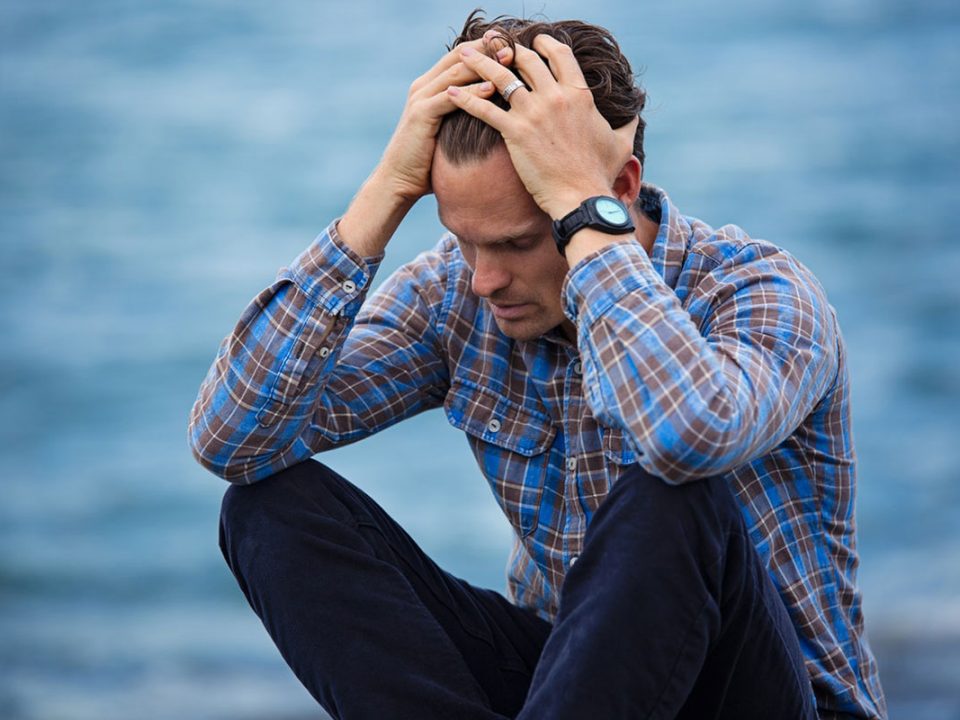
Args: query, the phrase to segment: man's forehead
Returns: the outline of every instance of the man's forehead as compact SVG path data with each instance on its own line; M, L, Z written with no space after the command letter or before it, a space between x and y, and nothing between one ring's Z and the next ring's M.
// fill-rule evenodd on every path
M515 203L510 203L506 206L496 202L484 203L482 197L477 196L469 208L447 205L438 198L438 216L444 227L456 236L459 241L474 245L491 245L528 239L540 236L549 228L548 217L537 209L532 211Z
M439 217L443 225L462 240L474 244L485 244L519 239L542 233L546 215L540 210L518 177L505 148L498 148L482 160L453 164L441 156L434 163L433 183Z

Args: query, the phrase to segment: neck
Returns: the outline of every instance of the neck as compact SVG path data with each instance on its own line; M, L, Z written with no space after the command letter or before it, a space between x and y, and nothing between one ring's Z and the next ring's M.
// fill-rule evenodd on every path
M635 233L638 241L648 255L649 256L652 252L655 241L659 231L659 224L650 219L643 212L638 212L635 208L631 208L631 212L636 229Z

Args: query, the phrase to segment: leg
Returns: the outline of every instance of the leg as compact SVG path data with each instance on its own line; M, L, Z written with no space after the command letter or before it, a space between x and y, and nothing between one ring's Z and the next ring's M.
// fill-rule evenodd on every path
M515 714L521 704L550 625L532 614L513 607L498 593L475 588L439 569L371 498L320 463L307 461L251 486L228 488L221 516L221 548L246 597L294 672L315 698L334 718L426 718L491 719Z
M544 649L520 718L585 718L765 718L815 718L812 692L790 619L750 539L731 491L720 477L674 487L638 469L619 480L589 525L581 556L565 579L556 625Z

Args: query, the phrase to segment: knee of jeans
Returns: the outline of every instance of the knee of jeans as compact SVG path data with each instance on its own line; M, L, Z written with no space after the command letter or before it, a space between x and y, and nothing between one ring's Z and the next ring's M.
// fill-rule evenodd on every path
M248 532L254 527L260 530L279 521L308 513L312 518L325 517L340 521L348 521L352 518L341 497L347 482L326 466L313 460L308 460L281 471L260 481L247 485L232 485L226 491L222 500L220 520L222 535Z
M253 522L259 522L265 516L275 514L296 501L292 496L296 495L295 481L297 472L295 466L248 485L232 485L227 488L222 500L220 517L221 527L227 534L243 528Z
M239 538L249 533L249 528L262 520L257 518L264 514L265 506L261 501L264 495L263 488L258 483L251 485L231 485L225 492L222 500L219 520L220 528L220 540L221 548L226 552L228 546L232 545L231 538Z
M668 513L675 518L686 515L700 516L707 514L724 526L740 520L740 511L726 477L716 476L691 481L681 484L673 484L648 473L638 466L634 466L617 481L616 486L623 498L622 503L641 505L647 512Z

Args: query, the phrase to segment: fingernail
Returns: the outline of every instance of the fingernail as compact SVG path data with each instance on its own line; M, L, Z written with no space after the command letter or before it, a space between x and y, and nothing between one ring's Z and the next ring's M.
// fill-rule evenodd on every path
M456 86L449 86L447 89L448 94L452 96L456 96L460 94L460 88Z
M480 91L487 92L493 89L493 83L489 81L484 81L486 82L481 83L479 87Z
M473 48L467 47L461 51L461 55L467 57L474 55L476 52Z
M501 60L505 59L510 53L510 48L503 48L496 52L497 58Z

